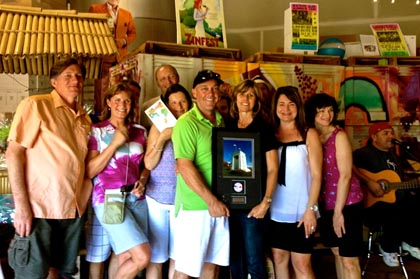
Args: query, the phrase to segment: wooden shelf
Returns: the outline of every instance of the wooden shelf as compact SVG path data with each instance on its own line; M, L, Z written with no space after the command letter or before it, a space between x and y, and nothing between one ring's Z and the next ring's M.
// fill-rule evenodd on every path
M164 42L147 41L134 51L134 53L142 53L157 54L173 56L191 57L195 57L216 59L220 59L236 61L241 61L242 59L241 51L238 49L207 47L192 45L184 45L172 43Z
M285 63L296 63L313 64L336 65L341 65L341 58L338 56L311 55L288 54L277 52L259 52L244 60L247 62L253 63L258 62L262 62Z
M345 66L396 66L411 65L415 66L416 65L420 65L420 57L416 56L394 57L395 56L390 57L384 56L355 56L353 57L348 57L345 61Z
M267 52L258 52L243 60L249 63L257 63L261 62L268 63L283 63L306 64L333 65L354 66L400 66L404 65L413 66L420 65L420 56L400 57L372 56L353 56L346 59L342 59L338 56L316 55L310 55L290 54L274 51ZM161 55L218 59L234 61L242 61L242 52L238 49L207 47L192 45L184 45L166 42L146 41L127 56L130 57L139 53L157 54Z

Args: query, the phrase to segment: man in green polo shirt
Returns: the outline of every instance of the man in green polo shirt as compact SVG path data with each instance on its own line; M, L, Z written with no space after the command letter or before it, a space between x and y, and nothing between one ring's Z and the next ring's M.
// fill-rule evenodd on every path
M176 256L174 278L179 279L192 277L209 278L216 278L218 265L227 266L229 262L229 226L228 221L229 211L226 205L215 197L212 193L212 128L222 126L223 122L222 117L215 109L220 96L219 85L223 83L219 74L208 70L203 70L198 73L194 80L192 94L197 102L192 109L180 117L173 129L172 138L178 174L177 179L175 206L176 214L174 236L174 248Z

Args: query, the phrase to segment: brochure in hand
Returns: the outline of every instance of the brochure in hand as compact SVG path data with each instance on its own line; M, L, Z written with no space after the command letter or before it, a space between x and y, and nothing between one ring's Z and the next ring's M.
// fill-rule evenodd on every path
M165 128L172 127L176 124L176 119L161 99L159 97L159 100L155 102L155 103L145 110L145 113L160 132L162 132Z

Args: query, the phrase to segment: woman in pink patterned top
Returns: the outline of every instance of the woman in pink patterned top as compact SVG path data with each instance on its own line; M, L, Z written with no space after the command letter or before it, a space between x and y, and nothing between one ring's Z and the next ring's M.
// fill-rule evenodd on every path
M307 102L305 108L307 122L310 127L315 127L320 135L320 139L323 145L323 182L321 190L320 199L321 218L319 224L320 233L325 246L330 247L335 257L335 261L337 278L344 279L348 279L361 278L361 274L359 261L359 257L363 249L363 220L362 216L363 206L363 194L360 186L360 182L352 172L352 149L351 144L346 134L342 129L338 127L336 122L338 111L338 106L336 100L332 97L324 93L320 93L312 96Z
M100 117L102 122L93 125L89 139L89 148L86 171L93 182L92 205L95 220L100 222L100 226L92 226L88 229L87 246L87 258L96 263L105 261L111 255L111 249L117 255L118 263L115 273L115 278L133 278L148 265L151 255L151 251L147 236L148 226L146 201L143 193L145 184L149 175L149 170L141 168L146 148L147 134L145 128L132 122L134 114L134 96L127 83L119 83L108 89L104 99L104 109ZM109 224L104 222L105 198L105 190L120 190L123 185L134 185L134 189L129 193L125 201L124 220L118 224Z

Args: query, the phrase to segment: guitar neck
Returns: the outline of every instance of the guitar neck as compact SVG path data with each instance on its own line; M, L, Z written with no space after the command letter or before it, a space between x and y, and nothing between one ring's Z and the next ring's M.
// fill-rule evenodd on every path
M416 179L412 179L414 180L411 180L403 182L386 182L385 189L388 190L395 190L399 189L403 190L420 188L420 182Z
M364 200L364 205L367 209L372 206L378 201L389 203L394 203L396 200L395 189L411 189L420 188L420 182L416 179L408 181L402 182L399 176L395 171L389 170L385 170L375 173L370 172L364 169L359 169L360 173L375 181L377 181L385 192L383 196L379 197L374 196L371 191L367 190L367 187L363 187L365 195Z

